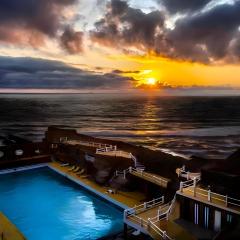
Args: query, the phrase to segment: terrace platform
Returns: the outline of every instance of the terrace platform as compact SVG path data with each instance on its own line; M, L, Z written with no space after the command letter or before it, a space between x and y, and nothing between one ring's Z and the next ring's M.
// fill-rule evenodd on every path
M168 179L156 174L145 172L147 171L131 171L130 173L135 176L143 179L144 180L148 181L157 185L164 188L167 188L168 184L170 181L170 179Z
M69 167L65 166L66 167L62 167L60 163L56 162L53 162L48 165L60 172L71 177L87 186L88 186L100 194L106 197L106 198L110 198L118 202L127 207L132 207L140 204L144 201L145 197L143 193L137 192L127 192L117 191L117 192L113 194L109 194L108 192L109 188L102 186L99 185L92 180L83 175L84 176L79 176L75 173L71 172L68 171Z
M16 226L9 221L6 216L2 215L4 214L0 212L0 239L3 240L26 240L26 239L23 235L16 227Z
M192 179L188 181L182 184L182 185L177 193L179 195L184 196L203 203L222 209L235 214L240 215L240 200L236 199L216 193L213 192L196 186L192 183Z
M164 199L162 196L161 198L152 200L152 201L145 203L130 209L125 210L124 215L124 222L128 225L142 232L142 233L150 235L154 239L165 239L170 240L174 239L179 240L192 240L196 239L196 238L179 225L174 222L179 216L179 204L174 200L169 203L164 203Z
M159 175L147 172L144 170L138 169L131 167L129 167L129 168L122 171L116 171L115 176L123 175L124 178L126 178L126 174L130 174L136 177L140 178L144 180L152 183L164 188L167 188L169 183L172 180L163 177Z
M74 146L78 145L80 146L91 147L95 149L96 149L96 154L98 155L116 157L121 157L131 159L132 157L132 155L128 152L120 150L117 150L117 146L115 146L108 144L93 142L89 142L77 140L66 140L68 141L64 141L64 144L72 145Z

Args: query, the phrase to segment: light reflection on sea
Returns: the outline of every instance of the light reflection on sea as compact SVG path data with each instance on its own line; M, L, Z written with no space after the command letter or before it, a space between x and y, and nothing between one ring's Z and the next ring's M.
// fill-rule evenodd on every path
M71 128L75 128L80 132L90 134L95 136L112 138L166 150L172 151L189 156L194 155L223 158L229 155L240 146L240 103L240 97L166 97L126 95L98 94L82 94L66 95L60 94L48 95L40 94L36 95L11 94L9 95L0 95L1 107L0 126L2 135L11 133L25 137L35 141L42 138L48 125L56 125L60 127Z

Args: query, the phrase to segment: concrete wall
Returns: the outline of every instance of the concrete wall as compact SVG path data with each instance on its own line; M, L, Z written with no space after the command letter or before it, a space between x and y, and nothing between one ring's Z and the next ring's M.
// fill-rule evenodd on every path
M197 223L194 221L196 221L195 214L196 214L195 207L197 203L198 209L198 225L203 228L211 230L214 230L215 226L215 212L217 211L221 213L221 228L222 230L229 226L237 224L240 220L240 216L227 211L210 205L181 196L178 196L180 203L180 218L184 219L193 223ZM208 217L208 224L206 224L206 208L210 209L209 210ZM232 219L230 223L229 218L229 217L230 215Z

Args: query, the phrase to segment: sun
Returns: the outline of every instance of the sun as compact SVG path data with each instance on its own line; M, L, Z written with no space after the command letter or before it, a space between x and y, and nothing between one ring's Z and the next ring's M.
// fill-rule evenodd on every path
M147 78L146 80L146 84L151 85L151 86L156 85L157 81L155 78L151 77L152 78Z

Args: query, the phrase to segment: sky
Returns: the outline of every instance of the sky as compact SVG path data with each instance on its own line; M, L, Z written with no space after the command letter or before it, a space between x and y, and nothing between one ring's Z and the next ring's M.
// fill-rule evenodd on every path
M240 0L123 0L0 0L0 92L57 92L61 91L74 92L148 92L160 94L240 94Z

